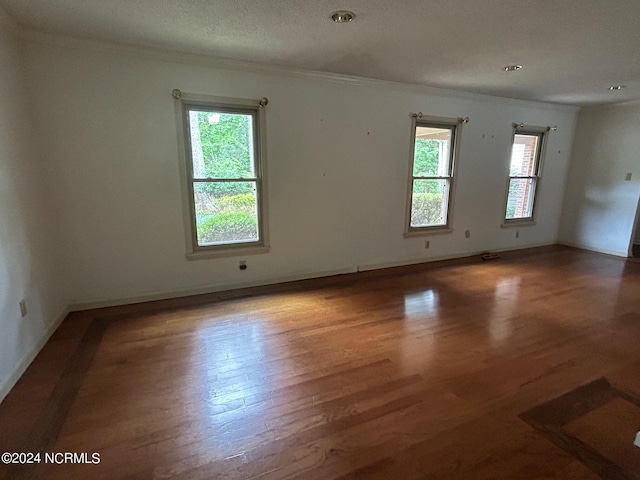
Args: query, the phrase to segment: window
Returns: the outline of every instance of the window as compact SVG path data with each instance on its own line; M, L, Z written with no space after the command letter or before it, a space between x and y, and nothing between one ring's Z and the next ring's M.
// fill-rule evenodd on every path
M416 114L412 124L412 155L408 194L407 218L405 235L417 234L436 231L449 231L450 225L450 210L451 204L454 168L457 148L457 135L460 124L468 120L456 119L431 118Z
M506 206L505 223L514 223L526 221L533 221L534 208L536 193L540 178L540 172L541 160L547 129L535 128L527 128L516 125L514 131L511 155L508 190Z
M184 133L185 168L188 218L189 253L217 253L227 254L254 253L250 249L264 249L266 242L264 162L264 107L266 99L260 101L206 97L194 97L181 94L181 110L180 115Z

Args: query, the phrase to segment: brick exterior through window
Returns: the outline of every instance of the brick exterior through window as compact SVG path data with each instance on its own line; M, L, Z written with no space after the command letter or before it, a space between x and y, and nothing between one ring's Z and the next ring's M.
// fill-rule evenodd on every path
M539 152L541 141L541 134L532 134L518 133L514 135L510 168L510 178L506 212L506 220L531 218L533 214L533 203L537 181L538 171Z

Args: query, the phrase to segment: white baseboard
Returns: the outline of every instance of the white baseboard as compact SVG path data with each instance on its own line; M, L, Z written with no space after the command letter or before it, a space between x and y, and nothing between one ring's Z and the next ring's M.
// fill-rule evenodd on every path
M365 271L405 266L448 260L458 259L479 256L491 251L502 252L549 246L557 243L555 242L547 242L545 243L524 245L493 249L486 249L477 251L447 255L435 256L391 262L380 263L376 264L367 264L358 266L358 271L364 272Z
M583 244L565 241L558 241L557 244L572 247L604 254L610 255L627 258L628 256L628 252L624 251L603 249Z
M67 307L62 312L48 328L43 333L38 340L26 353L18 363L11 374L0 383L0 403L1 403L29 366L62 322L70 312L69 308Z
M340 269L313 273L269 278L246 282L207 286L194 289L177 290L168 292L160 292L100 301L84 302L71 304L68 308L70 312L110 307L177 298L213 293L224 291L263 286L331 276L352 273L358 270L354 267Z
M78 302L70 304L68 308L70 312L111 307L191 296L247 288L311 279L358 272L418 264L469 257L485 254L489 249L475 252L459 253L450 255L418 258L375 264L368 264L327 271L268 278L246 282L206 286L193 289L176 290L167 292L157 292L128 297L117 298L101 301ZM556 242L540 243L498 248L497 251L507 251L542 247L556 244Z
M359 272L363 272L382 269L414 265L423 264L446 260L465 258L483 254L487 250L478 253L472 252L463 254L435 256L389 262L359 265L358 270Z

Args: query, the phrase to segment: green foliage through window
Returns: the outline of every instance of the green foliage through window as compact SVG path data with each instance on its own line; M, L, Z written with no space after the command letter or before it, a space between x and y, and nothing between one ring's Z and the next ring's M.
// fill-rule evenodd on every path
M415 145L413 175L416 176L437 176L439 167L439 154L438 141L430 139L416 138Z
M256 216L246 212L223 212L203 218L198 227L198 235L199 243L203 244L216 243L228 243L238 241L238 239L244 240L249 239L257 239L257 220Z
M189 124L191 136L191 156L193 176L193 189L197 242L201 246L216 244L255 242L259 240L258 203L258 181L254 156L254 114L241 112L233 113L194 108L189 110Z
M411 222L413 226L442 225L444 222L443 201L443 195L436 193L414 193L412 200Z

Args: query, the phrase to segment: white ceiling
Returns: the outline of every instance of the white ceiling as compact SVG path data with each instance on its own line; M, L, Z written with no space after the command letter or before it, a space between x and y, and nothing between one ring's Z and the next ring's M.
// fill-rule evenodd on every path
M23 26L37 31L211 56L294 68L328 72L524 99L581 105L625 101L640 98L640 0L243 0L0 0L0 4ZM332 11L346 8L356 13L357 18L350 24L335 24L329 18ZM518 72L506 73L501 68L514 62L525 66ZM623 83L628 88L610 93L607 87Z

